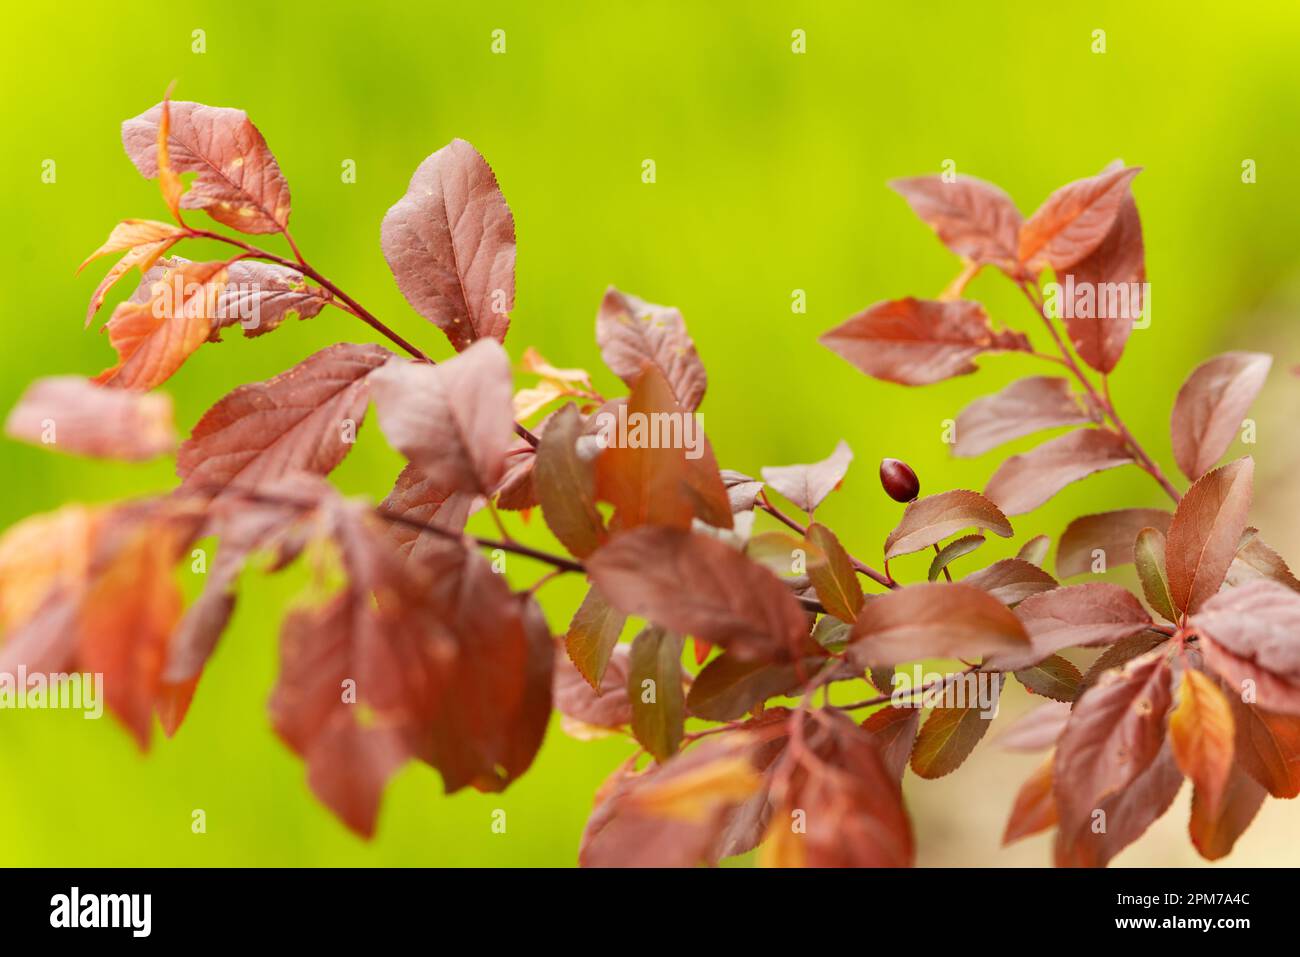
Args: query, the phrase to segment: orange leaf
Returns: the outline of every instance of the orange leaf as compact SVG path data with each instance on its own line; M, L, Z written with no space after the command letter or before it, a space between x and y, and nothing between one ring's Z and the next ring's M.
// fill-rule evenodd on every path
M114 227L106 241L86 258L77 269L78 273L96 258L111 253L157 243L167 240L175 241L187 234L183 228L169 224L151 220L128 219L121 222Z
M147 300L140 302L129 301L117 306L106 327L120 361L93 379L98 384L139 391L146 391L166 381L208 337L212 327L212 318L227 276L227 264L220 262L185 262L165 272L163 278L151 286Z
M104 674L105 701L133 733L142 748L147 748L168 642L183 610L182 595L171 574L177 551L176 533L165 526L146 525L137 531L88 590L77 614L81 666L87 671Z
M178 173L172 168L169 151L170 123L170 85L163 99L157 137L157 160L160 187L164 199L177 222L184 226L180 213L180 202L185 190Z
M1055 825L1057 821L1056 805L1053 790L1053 756L1049 756L1022 785L1017 795L1003 835L1002 844L1006 846L1020 839L1043 831Z
M1170 714L1169 729L1172 750L1180 768L1195 784L1198 799L1204 802L1207 815L1215 815L1224 797L1233 762L1234 748L1234 722L1230 705L1213 681L1202 673L1190 668L1184 671L1179 690L1179 703Z

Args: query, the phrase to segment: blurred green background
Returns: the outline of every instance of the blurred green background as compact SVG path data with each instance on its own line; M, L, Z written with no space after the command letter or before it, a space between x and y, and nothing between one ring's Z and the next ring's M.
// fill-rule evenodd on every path
M1288 0L1242 5L848 3L326 3L16 6L7 12L0 59L6 145L0 156L8 224L0 243L6 307L0 402L7 410L34 376L104 369L112 351L80 321L101 268L73 277L73 268L124 217L166 218L156 185L138 178L119 146L119 122L154 105L174 78L177 98L246 109L273 149L293 190L293 232L312 263L435 357L450 347L399 295L378 248L379 223L419 161L455 136L471 140L493 165L515 215L519 245L517 306L507 345L515 359L531 344L559 365L587 367L614 394L592 338L595 310L606 284L681 308L710 373L705 421L723 466L743 470L820 459L845 437L858 461L820 517L869 562L900 513L878 490L875 464L884 454L909 460L927 491L983 486L1000 459L951 460L942 427L967 401L1041 368L1025 358L989 357L980 374L914 392L868 380L816 343L817 334L879 299L939 293L959 265L884 184L892 177L937 172L943 160L1006 187L1027 214L1057 185L1095 172L1116 156L1146 168L1134 185L1145 227L1155 323L1133 337L1112 389L1129 424L1173 474L1166 426L1175 388L1193 365L1224 347L1274 348L1280 360L1258 415L1263 500L1293 457L1294 394L1284 370L1300 358L1293 330L1297 283L1300 7ZM349 864L548 865L572 863L594 789L631 749L622 739L577 743L554 726L532 771L504 795L443 795L435 772L413 765L390 786L374 841L353 838L308 794L302 764L271 733L264 708L277 668L277 620L301 579L246 576L237 613L178 736L141 756L118 724L51 712L0 712L0 864ZM169 384L182 430L234 385L271 376L332 341L373 339L356 319L330 311L262 338L204 347ZM83 461L0 441L0 526L71 500L100 501L170 488L172 462L135 466ZM1082 482L1017 524L1018 537L1058 532L1077 513L1164 502L1154 482L1131 468ZM998 833L969 835L971 853L953 857L968 816L922 795L916 808L922 863L1047 863L1046 849L991 857ZM345 491L382 497L400 466L372 423L336 478ZM985 274L969 289L996 318L1044 338L1011 286ZM973 791L979 772L964 769L941 784L1000 828L1010 795ZM579 582L559 581L542 591L553 630L562 631L581 594ZM1295 509L1276 505L1273 544L1296 556ZM1252 854L1272 862L1283 852L1255 834ZM194 808L207 811L207 834L190 833ZM1256 160L1258 183L1241 183L1242 160ZM807 54L791 53L792 30L806 30ZM806 290L807 314L791 313L792 290ZM491 832L494 808L507 809L507 833ZM529 583L542 569L513 565L514 581ZM506 31L506 54L490 52L494 29ZM657 183L641 182L644 159L656 161ZM41 182L44 160L56 161L57 182ZM356 161L356 184L340 181L346 159ZM999 558L1016 547L997 541L982 556ZM1106 53L1090 51L1096 29L1106 30ZM193 30L205 30L206 52L192 53ZM548 543L536 518L521 534ZM1004 789L1034 765L1018 763Z

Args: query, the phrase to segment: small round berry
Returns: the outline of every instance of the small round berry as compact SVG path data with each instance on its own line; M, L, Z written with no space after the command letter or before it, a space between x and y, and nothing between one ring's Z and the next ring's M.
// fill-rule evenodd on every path
M910 466L900 460L890 458L882 459L880 467L880 477L883 488L892 499L901 503L911 502L918 497L920 489L919 480Z

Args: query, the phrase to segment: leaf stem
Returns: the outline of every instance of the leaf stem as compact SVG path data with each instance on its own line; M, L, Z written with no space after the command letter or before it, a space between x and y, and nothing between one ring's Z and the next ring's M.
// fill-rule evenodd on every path
M345 307L345 311L371 326L374 330L417 360L425 363L436 364L432 358L389 327L305 260L286 230L284 234L297 258L296 262L238 239L215 231L190 229L190 238L203 238L225 243L243 249L247 255L266 260L299 272L313 280L328 292ZM538 444L537 436L521 423L514 422L514 432L535 448Z
M807 536L807 528L796 521L770 502L765 493L761 493L756 501L756 506L790 528L801 536ZM881 585L892 589L899 587L898 583L888 576L882 573L849 555L849 559L856 571L867 576Z
M973 665L960 672L946 674L928 683L913 686L903 691L894 693L907 697L911 697L928 692L939 686L943 686L952 680L974 672L979 669L980 665ZM884 694L852 704L836 706L839 710L848 711L888 703L893 700L895 694Z
M1102 375L1102 393L1098 391L1081 368L1055 326L1044 310L1042 301L1026 279L1019 279L1015 282L1045 325L1055 344L1064 364L1084 388L1096 405L1110 420L1116 430L1129 446L1135 457L1137 465L1151 475L1176 505L1181 499L1181 495L1157 464L1141 445L1120 417L1110 397L1107 377ZM1053 358L1037 353L1033 354L1042 358Z

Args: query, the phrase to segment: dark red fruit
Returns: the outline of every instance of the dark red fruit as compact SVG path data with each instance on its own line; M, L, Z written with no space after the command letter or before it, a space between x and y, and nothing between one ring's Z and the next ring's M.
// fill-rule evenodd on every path
M896 501L903 503L911 502L918 497L920 489L919 480L910 466L897 459L887 458L882 460L880 467L880 477L883 488L890 497Z

